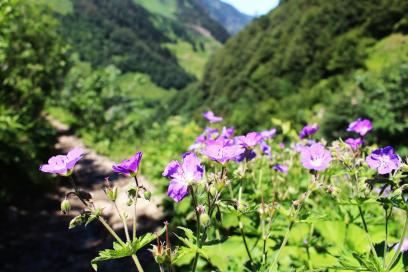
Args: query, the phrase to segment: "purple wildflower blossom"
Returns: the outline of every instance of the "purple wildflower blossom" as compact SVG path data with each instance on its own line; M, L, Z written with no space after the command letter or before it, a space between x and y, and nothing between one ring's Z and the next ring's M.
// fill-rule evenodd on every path
M218 129L209 127L207 127L204 132L204 136L205 135L207 139L216 139L219 134L219 133Z
M364 141L362 138L347 138L345 141L345 143L349 145L353 150L355 150L359 148L359 146L363 145Z
M84 151L82 148L78 147L69 151L67 155L59 155L51 157L48 161L48 164L44 164L40 166L39 170L43 172L56 174L63 175L68 175L75 165L84 155Z
M400 164L400 159L398 155L394 153L394 149L390 146L388 146L384 148L380 148L374 151L368 156L367 155L366 161L369 167L373 169L377 169L378 173L381 174L387 174L393 171L398 169Z
M284 149L285 148L285 144L283 143L279 143L279 148Z
M273 166L272 169L282 173L288 173L288 166L280 164L277 164Z
M215 115L212 111L207 111L209 112L205 112L203 115L204 118L211 123L217 123L222 121L223 119L222 117L216 116Z
M264 140L272 138L276 135L276 130L277 129L273 128L269 130L262 131L261 134Z
M138 172L139 167L142 157L143 153L141 152L137 152L136 154L129 159L124 160L120 163L118 164L114 164L112 168L114 172L119 173L124 175L133 176Z
M315 143L310 146L306 146L302 149L301 154L301 161L304 167L308 169L319 171L324 170L329 167L329 165L332 159L332 157L329 151L325 149L325 148L322 144L318 143Z
M229 128L223 127L220 137L226 138L226 139L230 138L234 135L235 131L236 130L232 127Z
M319 130L319 126L317 124L313 124L311 125L307 125L303 128L299 134L299 136L302 140L303 139L314 134Z
M235 139L237 144L238 144L245 148L252 148L259 144L262 140L263 138L261 134L256 132L251 132L244 136L237 136Z
M403 240L401 248L401 252L405 252L408 251L408 237L407 237ZM395 243L394 250L397 250L398 246L399 248L399 243L397 243L396 245Z
M351 132L355 132L360 134L361 136L365 136L368 132L372 130L372 125L371 121L367 119L362 119L360 118L351 123L347 129L347 131Z
M241 162L245 160L250 161L256 158L256 154L254 150L250 149L245 149L245 151L236 157L235 160L237 162Z
M218 138L217 140L211 140L207 141L206 147L202 150L202 154L206 155L208 157L212 160L216 161L222 164L224 164L229 161L235 159L243 153L244 153L245 149L240 146L236 144L231 140L226 139L222 138Z
M164 176L171 180L168 189L168 196L175 200L176 202L180 202L184 197L188 195L188 185L194 182L198 182L202 179L204 172L204 168L201 163L198 157L194 153L190 152L183 155L183 160L181 164L177 161L171 161L167 166L162 174Z
M262 141L260 144L260 146L262 153L266 155L270 158L272 157L271 148L266 142Z

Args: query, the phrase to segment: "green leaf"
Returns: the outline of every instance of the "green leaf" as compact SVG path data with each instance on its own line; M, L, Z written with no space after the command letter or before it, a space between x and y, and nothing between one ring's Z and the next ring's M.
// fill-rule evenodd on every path
M164 226L159 232L155 233L147 233L137 239L132 244L132 248L134 252L135 253L142 248L148 244L149 244L154 240L156 239L156 236L160 236L164 233L166 228Z
M95 258L91 261L91 265L94 270L97 271L98 266L97 265L98 262L116 259L118 259L130 256L134 253L133 252L131 248L127 246L123 246L118 243L114 242L113 245L113 249L107 249L99 252L99 256Z

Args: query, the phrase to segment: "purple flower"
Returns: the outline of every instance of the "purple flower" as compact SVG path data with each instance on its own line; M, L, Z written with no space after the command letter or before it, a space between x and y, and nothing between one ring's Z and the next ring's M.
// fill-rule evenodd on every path
M232 127L229 128L223 127L222 132L220 136L221 137L225 138L227 139L232 137L235 131L236 130Z
M202 150L202 154L206 155L208 157L212 160L219 162L219 163L224 164L229 161L235 159L243 153L246 150L239 145L235 144L232 140L228 140L223 138L219 138L216 140L211 140L207 141L206 147Z
M405 238L402 243L401 250L401 252L405 252L408 251L408 238ZM399 246L399 243L397 243L396 245L395 243L394 250L397 250Z
M318 143L315 143L310 146L304 146L302 150L301 151L301 162L305 168L318 171L324 170L329 167L329 165L332 159L332 157L329 151L325 149L325 148L322 144Z
M195 150L199 149L205 144L207 140L211 139L215 139L218 135L219 134L218 129L207 127L202 134L197 137L194 144L189 147L189 150Z
M162 174L164 176L170 179L171 181L168 188L168 196L175 200L176 202L180 202L184 197L188 195L188 188L189 184L200 181L203 177L204 169L198 157L194 153L190 152L183 155L183 160L181 164L177 161L171 161L167 166Z
M244 136L237 136L235 139L237 144L241 145L243 147L248 148L252 148L259 144L262 140L263 138L261 134L256 132L251 132Z
M303 139L314 134L319 130L319 126L317 124L313 124L311 125L307 125L303 128L299 134L299 136L302 140Z
M219 133L218 129L209 127L207 127L204 132L204 136L205 135L207 139L216 139L219 134Z
M241 162L245 160L249 161L253 160L256 156L256 152L251 149L244 149L246 150L237 157L235 159L236 162Z
M208 111L203 114L203 117L211 123L217 123L222 121L224 119L221 117L215 116L213 112L212 111Z
M141 162L142 157L143 153L141 152L137 152L136 154L129 159L123 160L122 162L118 164L114 164L112 168L114 172L119 173L126 175L135 176L138 171L140 162Z
M261 134L264 140L269 139L274 137L276 133L276 130L277 129L273 128L269 130L262 131Z
M266 142L262 141L260 144L260 146L262 153L266 155L270 158L272 157L271 148Z
M354 150L358 149L359 147L359 146L363 145L364 141L362 138L348 138L345 140L345 144L346 143Z
M368 156L367 155L366 161L369 167L373 169L377 169L378 173L381 174L387 174L393 171L398 169L400 164L400 159L398 155L394 153L394 149L390 146L388 146L384 148L380 148L374 151Z
M43 172L56 174L63 175L69 175L71 171L74 167L77 162L84 156L84 150L81 148L77 147L69 151L67 155L59 155L51 157L48 161L48 164L41 165L39 169L39 170Z
M283 143L279 143L279 148L284 149L285 148L285 144Z
M367 119L362 119L360 118L351 123L347 129L347 131L351 132L355 132L360 134L361 136L365 136L371 129L372 131L372 125L371 121Z
M288 173L288 166L279 164L277 164L275 165L271 168L279 172L284 173Z

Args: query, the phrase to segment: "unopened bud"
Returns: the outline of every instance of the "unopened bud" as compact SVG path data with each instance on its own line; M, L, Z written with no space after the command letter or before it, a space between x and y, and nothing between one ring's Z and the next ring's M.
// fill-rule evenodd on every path
M144 193L144 197L146 200L150 200L152 195L153 194L149 191L145 191Z
M217 193L217 189L213 186L211 186L209 190L209 191L211 195L211 196L215 197Z
M208 214L206 213L202 213L200 216L200 224L204 227L206 227L210 225L210 218Z
M201 214L205 213L205 206L204 206L200 204L200 205L197 206L196 209L199 214Z
M112 202L116 201L118 193L118 190L116 186L112 188L108 188L106 191L106 194L109 200L114 201Z
M68 199L64 199L61 203L61 211L65 214L69 213L69 212L71 209L71 204Z

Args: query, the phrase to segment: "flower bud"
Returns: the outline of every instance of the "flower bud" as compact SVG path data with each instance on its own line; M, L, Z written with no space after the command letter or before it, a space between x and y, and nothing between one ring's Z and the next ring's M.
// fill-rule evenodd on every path
M196 209L199 214L201 214L205 213L205 206L200 204L200 205L197 206Z
M112 202L116 201L118 193L118 190L116 186L115 187L106 189L106 194L109 200L114 201Z
M144 198L149 201L151 198L152 193L149 191L145 191L144 194Z
M204 227L206 227L210 225L210 218L208 214L206 213L202 213L200 216L200 224Z
M67 198L65 198L61 203L61 211L65 214L69 213L69 212L71 209L71 204Z
M209 191L211 195L211 196L215 197L218 191L217 190L214 186L211 186L209 190Z

